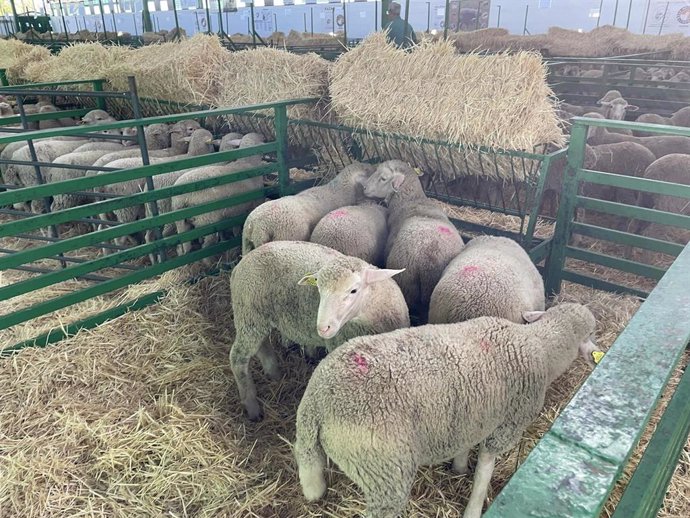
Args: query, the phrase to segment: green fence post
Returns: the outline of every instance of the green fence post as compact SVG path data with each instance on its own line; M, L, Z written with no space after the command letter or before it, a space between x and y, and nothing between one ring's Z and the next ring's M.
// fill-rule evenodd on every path
M107 40L107 30L105 20L103 5L102 0L98 0L100 13L103 27L103 34L104 40Z
M587 126L580 122L575 122L572 127L570 144L568 149L567 160L556 225L554 233L552 248L546 263L546 295L554 295L560 292L563 270L565 265L566 251L571 230L571 225L575 210L578 187L577 176L584 162L585 148L587 133Z
M277 157L279 180L279 190L280 196L284 196L288 194L288 189L290 180L289 176L288 157L288 150L287 127L288 122L287 115L287 107L284 105L275 106L275 133L277 148Z
M253 46L256 47L256 37L254 11L254 3L253 0L250 4L251 27L251 31Z
M7 76L6 69L0 69L0 84L3 86L9 86L9 82Z
M343 34L344 44L346 48L348 46L347 29L347 20L346 5L345 0L343 0Z
M64 31L65 35L65 39L68 43L69 41L69 36L67 27L65 19L64 12L62 4L62 0L59 0L59 8L63 26Z
M18 19L18 14L16 10L15 0L10 0L10 3L14 19L16 32L21 32L21 28Z
M444 21L444 40L447 39L448 33L448 28L450 9L450 0L446 0L445 8Z
M176 38L178 41L181 40L181 35L180 31L179 20L177 10L176 0L172 0L172 8L174 15L175 25L177 34Z
M93 80L93 92L100 92L104 91L104 79ZM107 101L105 97L96 97L96 101L98 108L102 110L107 111Z

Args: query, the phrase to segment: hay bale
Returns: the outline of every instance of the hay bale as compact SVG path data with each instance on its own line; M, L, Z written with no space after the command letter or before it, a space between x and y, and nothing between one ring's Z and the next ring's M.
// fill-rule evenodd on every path
M8 40L0 40L0 68L6 68L8 79L11 83L23 82L29 80L27 76L27 69L31 66L38 66L51 58L51 53L46 47L30 45L16 40L10 39Z
M339 57L331 69L330 80L331 105L338 119L346 125L369 131L378 131L458 144L472 150L480 146L512 150L530 150L547 143L562 145L564 140L546 81L546 69L539 55L523 52L513 55L480 56L476 54L456 55L451 42L426 43L418 46L411 52L405 52L388 43L381 33L368 38L357 48ZM428 173L462 169L461 174L480 174L514 179L514 173L507 161L482 172L478 156L461 151L440 160L437 167L429 165L429 154L415 158L421 152L421 145L386 145L380 146L408 162L411 158ZM532 164L519 170L517 179L524 179L526 172L535 169ZM377 144L364 137L362 144L370 149ZM451 161L463 166L450 167Z
M197 34L191 38L180 41L149 45L136 49L129 50L126 59L121 59L109 66L105 72L105 77L115 90L127 90L127 77L132 75L136 78L140 96L155 99L174 101L186 104L209 105L218 96L221 86L218 76L218 71L232 54L223 48L218 37L214 35Z
M283 100L315 97L323 100L328 94L328 62L314 53L296 54L279 49L264 47L230 53L223 64L215 71L220 85L217 96L212 101L215 106L221 107L244 106ZM288 107L288 116L292 118L316 120L322 120L324 116L322 105L309 104ZM249 125L261 122L256 120L249 122L246 117L234 117L232 125L242 131L254 131L258 128ZM273 138L272 123L268 122L261 125L261 131L267 138ZM264 115L272 115L272 111Z

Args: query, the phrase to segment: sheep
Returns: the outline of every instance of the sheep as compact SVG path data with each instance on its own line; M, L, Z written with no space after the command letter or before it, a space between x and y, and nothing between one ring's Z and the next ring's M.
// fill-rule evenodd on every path
M640 108L634 105L630 105L624 98L618 98L608 101L601 100L597 102L603 107L608 109L607 113L603 114L607 119L616 120L624 120L627 112L632 111L636 111Z
M603 76L603 70L588 70L581 73L579 77L588 78L599 78Z
M448 265L431 296L428 322L432 324L455 323L483 316L492 316L502 318L517 323L523 323L523 313L530 311L543 311L545 307L545 294L543 280L537 269L523 248L513 240L503 237L480 236L472 239Z
M259 176L232 183L172 197L171 209L175 211L213 201L229 198L247 192L255 191L263 188L263 176ZM258 167L262 164L261 155L254 155L224 164L217 164L187 171L176 180L174 185L181 185ZM256 200L190 217L176 222L176 231L180 233L201 226L216 223L229 218L240 215L255 208L262 200ZM241 148L256 146L265 142L264 137L256 133L250 133L239 139L226 139L221 142L221 151L231 149L237 145ZM217 242L218 237L215 233L204 237L202 247L207 247ZM181 243L181 251L187 253L191 251L191 242ZM240 235L241 227L237 227L234 231L236 235Z
M636 122L648 124L666 125L670 125L671 123L670 119L653 113L646 113L639 116L636 120ZM640 130L634 130L633 135L637 137L641 137L654 136L659 134Z
M15 116L14 112L11 106L6 102L0 102L0 118L11 117Z
M297 411L295 453L302 492L307 500L314 501L322 497L327 487L323 471L328 457L363 491L367 506L366 518L395 518L404 511L418 467L453 459L454 471L468 473L467 459L469 450L479 443L479 453L472 492L463 517L480 518L496 457L518 444L523 432L540 413L548 386L565 371L580 353L590 365L594 364L592 353L599 350L589 339L595 330L595 318L584 305L564 303L546 310L524 314L529 324L518 324L495 317L483 317L462 323L430 325L351 339L326 357L316 368L307 386Z
M373 175L364 183L364 196L372 198L387 199L389 211L388 221L389 233L385 247L386 269L404 269L403 273L396 278L411 312L423 321L427 314L431 294L446 267L463 247L463 241L455 227L437 204L427 198L422 187L419 177L409 164L399 160L391 160L380 164Z
M666 155L674 153L690 154L690 138L679 136L660 136L638 137L609 132L605 127L590 127L588 131L587 142L592 145L610 144L614 143L627 142L636 143L642 145L651 151L657 159Z
M234 322L236 334L230 353L230 362L241 399L249 419L254 421L262 419L262 410L256 396L256 390L248 368L251 358L256 355L261 363L264 371L271 379L281 379L276 357L267 340L272 330L278 331L284 339L297 343L306 348L324 348L330 352L348 339L363 335L380 333L410 326L409 316L403 295L391 277L398 274L399 270L379 269L357 258L346 256L334 250L314 243L291 241L276 241L261 246L246 254L232 271L230 279Z
M208 153L212 143L212 134L206 129L197 129L191 137L183 137L190 142L186 156L197 156ZM138 179L101 186L96 188L96 192L112 193L122 195L134 194L145 189L146 185L146 178L138 178ZM112 211L115 219L121 223L129 223L145 216L145 209L143 205L135 205ZM186 170L182 170L158 175L152 177L154 188L170 187ZM129 169L143 166L142 158L132 157L117 160L109 163L108 166L117 169ZM151 158L150 163L154 164L172 161L185 157L185 154L163 158ZM123 245L132 240L132 236L121 236L115 239L119 245ZM101 214L101 219L112 219L109 214ZM98 173L101 174L109 174L110 172ZM104 249L105 254L110 250ZM138 244L138 239L134 242Z
M158 152L170 148L171 143L170 128L167 124L153 124L146 127L144 131L146 144L150 157L158 157ZM93 165L95 167L105 167L109 163L119 159L127 158L140 157L142 152L135 142L128 140L123 140L122 144L126 147L132 146L132 148L112 152L105 155L98 159ZM138 133L136 128L125 128L123 131L123 136L134 136ZM87 172L87 176L89 176L97 174L97 170Z
M649 179L686 185L690 185L690 161L688 156L683 154L670 154L656 160L648 166L643 175L644 178ZM690 215L690 199L666 195L654 194L646 192L638 192L636 205L643 207L652 208L661 211L685 215ZM628 228L628 232L639 234L649 234L657 238L661 238L670 231L663 226L640 220L632 220ZM686 244L688 232L675 229L670 234L685 234L680 243ZM671 240L678 240L672 237Z
M263 244L278 240L308 241L317 223L332 210L354 204L356 200L356 190L361 181L373 173L373 166L356 162L347 166L327 184L310 188L295 195L283 197L263 203L251 212L245 221L242 232L242 253L246 254Z
M679 109L670 117L670 124L675 126L686 127L690 127L690 106Z
M677 83L689 83L690 81L690 75L683 71L681 71L669 79L668 78L668 82Z
M376 266L382 266L385 262L385 247L387 235L387 211L384 206L369 202L362 202L361 204L343 207L332 211L322 218L313 230L310 241L332 248L346 255L356 257Z

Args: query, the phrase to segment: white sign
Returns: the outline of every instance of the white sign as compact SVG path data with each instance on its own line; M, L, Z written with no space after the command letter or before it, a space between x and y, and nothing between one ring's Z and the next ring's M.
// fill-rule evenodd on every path
M687 32L690 28L690 0L678 0L670 2L655 0L650 7L648 18L648 27L656 28L663 27L663 32Z

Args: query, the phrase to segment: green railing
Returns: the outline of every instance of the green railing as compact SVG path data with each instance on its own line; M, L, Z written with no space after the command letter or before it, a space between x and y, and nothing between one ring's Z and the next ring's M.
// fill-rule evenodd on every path
M690 69L690 62L680 61L663 61L613 58L609 59L584 59L580 58L568 60L559 58L549 62L549 83L559 99L581 105L593 105L609 90L614 89L619 90L630 103L639 106L644 112L649 111L666 116L690 104L690 85L686 82L653 81L642 77L643 69L651 67L669 68L679 72ZM565 67L574 65L581 66L594 66L603 73L601 77L582 77L562 75Z
M675 241L640 235L629 231L634 228L633 222L640 221L662 226L690 230L690 216L663 211L653 208L592 197L581 193L582 184L614 187L659 196L671 196L690 200L690 186L657 180L588 170L583 168L588 127L592 126L616 129L639 129L653 134L690 137L690 128L635 123L597 119L574 118L568 155L568 161L557 222L550 256L546 268L546 285L548 293L559 293L562 280L571 281L610 291L627 292L644 297L648 292L635 287L595 277L591 274L574 271L565 263L568 258L656 280L663 276L666 268L618 256L623 254L630 255L635 248L675 257L681 252L687 240ZM570 241L575 234L613 245L613 253L603 253L577 246ZM595 213L613 219L613 223L591 223L577 220L575 211ZM624 225L626 229L610 228L617 225Z
M690 245L687 245L612 346L606 355L484 514L485 518L528 518L539 516L578 518L598 518L612 489L623 473L690 339L690 291L687 286L690 263ZM614 514L615 518L653 518L661 506L667 486L690 431L690 407L686 401L690 392L690 372L686 370Z
M41 274L0 288L0 300L6 300L74 278L80 278L108 268L119 266L125 273L121 275L101 276L97 284L0 316L0 331L99 295L111 292L186 264L230 250L239 244L237 237L178 257L166 258L149 266L137 268L128 262L162 251L169 251L179 244L240 226L246 214L129 248L120 250L110 255L78 262L68 267L65 254L89 247L97 247L114 238L161 228L167 224L201 214L264 198L269 191L266 188L149 217L132 222L118 224L93 232L54 240L47 244L0 256L0 269L21 268L49 259L61 262L63 267L46 271ZM277 195L285 195L295 190L288 177L286 131L288 106L309 102L314 99L304 99L237 108L218 109L101 124L98 129L112 129L161 123L170 123L185 119L221 118L258 110L272 110L277 138L273 141L256 147L227 151L35 186L22 188L0 193L1 206L78 191L83 192L94 188L237 159L256 154L273 154L276 161L261 166L183 185L177 185L99 201L46 214L35 215L0 225L0 238L22 236L29 239L39 236L29 233L53 226L93 217L118 209L146 204L185 193L202 190L272 173L278 173ZM0 137L0 145L28 139L82 135L94 129L84 126L50 129ZM53 342L74 331L75 323L34 339L5 348L4 354L31 344L42 345ZM131 301L80 323L81 327L95 325L133 306L141 306L141 301ZM157 298L148 297L149 304Z

